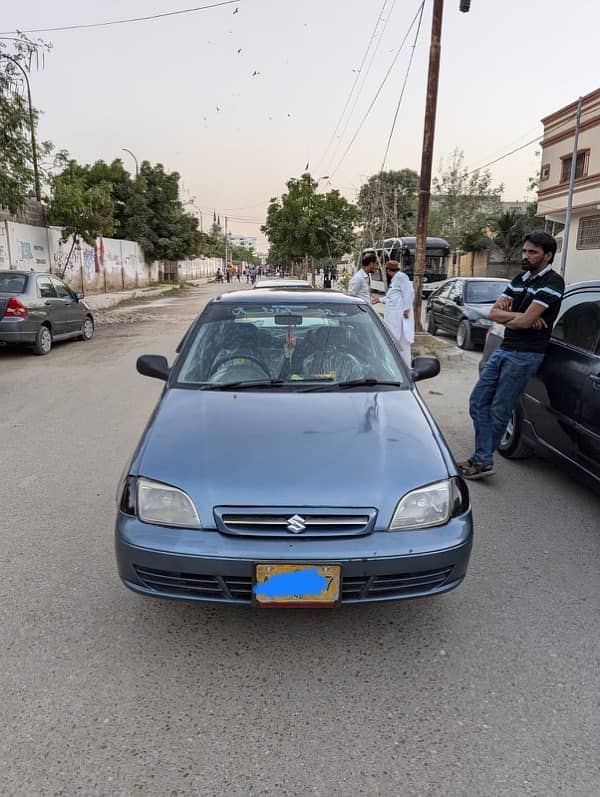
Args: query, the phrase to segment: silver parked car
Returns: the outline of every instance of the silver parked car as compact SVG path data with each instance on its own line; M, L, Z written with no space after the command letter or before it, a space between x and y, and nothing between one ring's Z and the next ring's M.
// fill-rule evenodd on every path
M34 354L45 355L50 352L53 342L74 338L87 341L94 336L94 320L90 310L83 300L84 294L73 292L61 279L48 273L6 270L0 270L0 343L31 344Z
M465 577L472 543L472 519L468 491L444 440L415 386L415 381L438 375L439 361L419 356L408 369L379 317L365 301L336 292L251 290L229 293L210 302L186 335L174 364L170 368L164 356L146 355L138 359L138 372L166 382L157 407L119 484L115 549L121 578L128 588L148 596L271 607L322 607L436 595L457 587Z

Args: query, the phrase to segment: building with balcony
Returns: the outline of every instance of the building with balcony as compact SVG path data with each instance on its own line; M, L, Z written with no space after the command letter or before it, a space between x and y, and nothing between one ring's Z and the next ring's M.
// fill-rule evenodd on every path
M567 283L600 278L600 88L583 97L576 162L576 167L571 220L569 230L565 277ZM538 215L561 226L565 224L574 143L577 102L573 102L542 119L544 130L538 199ZM561 250L564 232L556 235Z

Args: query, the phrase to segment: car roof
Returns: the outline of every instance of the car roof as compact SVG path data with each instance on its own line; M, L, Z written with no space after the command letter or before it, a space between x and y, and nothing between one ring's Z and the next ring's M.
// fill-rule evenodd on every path
M577 290L600 290L600 280L591 280L589 281L584 281L568 284L565 289L565 292L571 292Z
M470 282L509 282L509 280L505 278L499 277L465 277L457 276L446 279L449 281L459 279Z
M272 290L256 288L251 290L237 291L221 295L212 300L227 303L262 303L266 301L276 304L286 301L307 304L358 304L367 302L356 297L334 291L313 290L304 292L293 290L285 291L284 289L277 291L276 296Z
M33 274L38 275L47 276L51 275L47 272L37 272L32 270L28 271L24 270L0 269L0 274L8 274L16 276L29 276Z

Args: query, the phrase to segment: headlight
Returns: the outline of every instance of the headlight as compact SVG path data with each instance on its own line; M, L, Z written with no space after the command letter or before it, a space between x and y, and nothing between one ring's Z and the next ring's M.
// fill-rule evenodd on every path
M416 529L433 527L445 524L452 516L465 512L469 504L468 492L462 480L454 478L429 485L410 492L401 499L396 509L390 525L390 530Z
M180 489L161 483L142 478L138 478L137 483L137 513L140 520L149 523L179 527L197 528L201 527L201 522L195 507L189 496Z
M490 319L486 318L479 318L473 322L473 325L479 327L491 327L493 323Z

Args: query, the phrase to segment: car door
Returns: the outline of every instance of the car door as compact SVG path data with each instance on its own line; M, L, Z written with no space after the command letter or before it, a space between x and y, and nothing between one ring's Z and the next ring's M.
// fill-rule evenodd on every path
M465 280L454 280L448 299L446 306L447 320L447 324L446 328L451 332L455 334L463 316L464 302L464 296Z
M530 382L523 399L525 414L530 421L539 440L576 464L582 464L582 457L593 458L593 449L581 427L586 424L590 434L594 425L599 426L600 422L590 415L590 408L597 399L595 393L600 396L600 383L593 378L600 375L596 354L600 329L600 292L594 293L583 290L573 292L566 295L554 326L551 339L542 365L538 373ZM581 450L583 444L588 455ZM584 410L584 396L587 402Z
M586 350L588 367L584 381L580 409L578 434L580 465L600 480L600 290L585 292L585 300L579 303L576 321L579 346Z
M58 298L55 288L49 275L39 275L36 280L39 299L40 314L40 320L46 320L50 322L53 335L60 335L64 333L66 326L66 316L63 301Z
M64 333L71 333L80 332L82 328L85 313L74 292L61 280L56 277L52 276L51 280L56 292L58 298L63 303L64 321L65 324Z
M446 329L447 319L447 308L448 298L453 286L454 281L451 280L434 294L431 299L431 309L436 326Z

